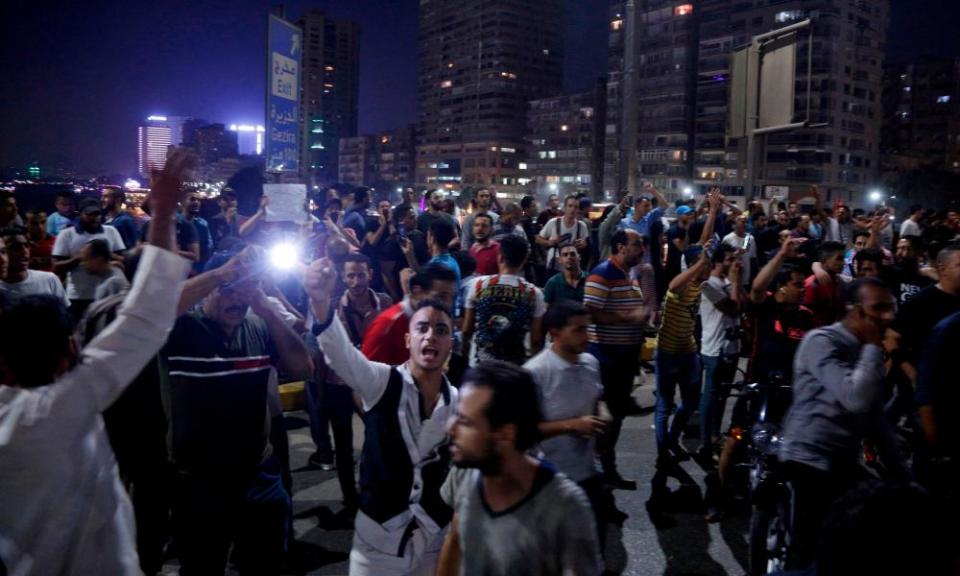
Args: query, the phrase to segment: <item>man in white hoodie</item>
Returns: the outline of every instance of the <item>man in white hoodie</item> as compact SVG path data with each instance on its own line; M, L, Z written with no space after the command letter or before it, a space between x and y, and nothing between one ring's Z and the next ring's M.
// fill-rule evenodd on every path
M153 183L153 226L131 289L115 321L77 355L70 337L70 323L66 308L57 298L45 295L24 297L0 314L0 449L0 562L8 574L141 574L134 539L134 524L130 501L120 482L115 458L105 433L101 412L111 405L161 347L175 320L177 303L191 263L176 254L171 231L180 193L180 182L193 159L177 150Z

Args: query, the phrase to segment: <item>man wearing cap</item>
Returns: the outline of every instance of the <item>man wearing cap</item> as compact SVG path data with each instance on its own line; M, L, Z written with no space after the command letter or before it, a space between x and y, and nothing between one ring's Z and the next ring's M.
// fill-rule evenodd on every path
M110 251L116 257L127 248L118 231L113 226L101 224L101 202L95 198L86 198L79 203L79 214L75 226L63 229L57 236L52 252L54 260L54 272L60 274L67 273L67 298L81 309L95 298L95 292L98 282L89 281L80 266L84 258L84 249L92 240L101 239L107 243Z
M676 219L666 233L667 247L667 257L664 276L668 285L682 270L681 260L684 253L690 245L689 232L690 224L695 216L694 211L691 207L684 204L676 207Z

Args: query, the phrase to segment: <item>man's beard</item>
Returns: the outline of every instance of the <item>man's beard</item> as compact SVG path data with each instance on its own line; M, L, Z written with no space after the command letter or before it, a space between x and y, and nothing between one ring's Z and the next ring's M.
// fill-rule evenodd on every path
M500 473L501 467L501 462L494 452L493 443L492 438L484 449L482 456L469 459L464 459L453 462L456 467L467 469L473 468L477 469L485 476L494 476Z

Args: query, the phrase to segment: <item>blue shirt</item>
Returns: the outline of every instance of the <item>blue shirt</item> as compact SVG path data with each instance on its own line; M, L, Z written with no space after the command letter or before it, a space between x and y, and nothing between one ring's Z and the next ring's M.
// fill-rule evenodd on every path
M49 216L47 222L47 231L49 234L56 235L62 230L74 224L73 220L60 214L59 212L55 212Z
M454 258L448 253L443 253L431 258L428 262L428 264L436 262L450 268L455 273L456 279L456 285L459 289L461 285L461 272L458 264ZM454 316L458 316L462 305L462 301L458 290L457 300L454 304Z
M622 230L633 230L642 236L649 237L651 224L662 217L664 213L663 208L654 208L639 220L635 220L632 213L629 214L620 221L618 228Z

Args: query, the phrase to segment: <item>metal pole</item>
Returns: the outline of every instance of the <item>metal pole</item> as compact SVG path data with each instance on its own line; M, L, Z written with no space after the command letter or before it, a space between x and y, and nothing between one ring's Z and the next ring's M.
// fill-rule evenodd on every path
M759 100L760 43L755 39L748 50L747 63L747 104L746 111L747 123L746 127L747 135L747 184L745 195L749 202L755 197L756 169L756 130L759 112Z

